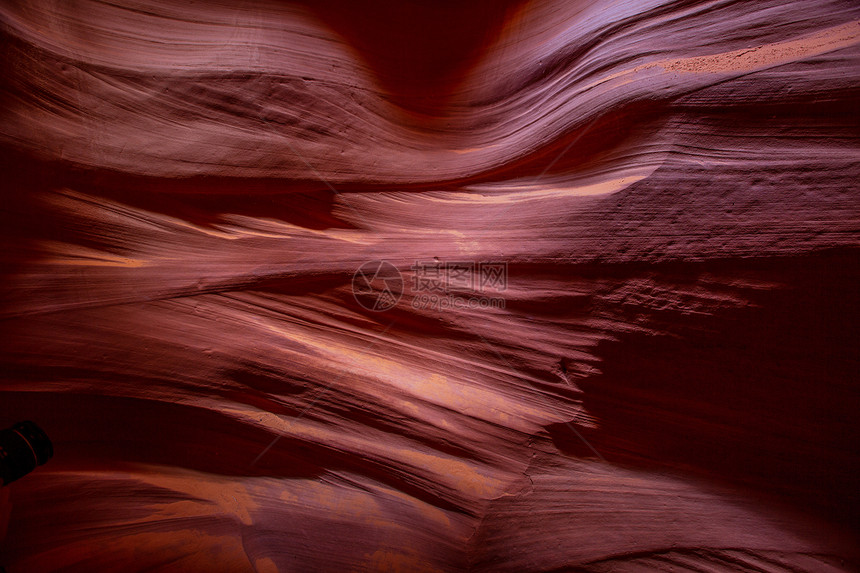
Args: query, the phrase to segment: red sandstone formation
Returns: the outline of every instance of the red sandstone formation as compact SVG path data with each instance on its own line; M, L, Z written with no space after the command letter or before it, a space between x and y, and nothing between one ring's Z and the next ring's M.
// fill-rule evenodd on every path
M860 567L860 443L858 367L860 10L853 1L517 1L438 2L78 0L10 0L2 4L0 143L3 160L0 427L31 418L54 439L54 460L6 488L9 531L0 545L0 562L9 572L194 571L852 571ZM416 287L426 275L418 263L507 263L507 283L461 285L433 300ZM368 311L365 303L393 277L362 284L356 269L380 259L402 272L392 308ZM491 294L505 306L454 305Z

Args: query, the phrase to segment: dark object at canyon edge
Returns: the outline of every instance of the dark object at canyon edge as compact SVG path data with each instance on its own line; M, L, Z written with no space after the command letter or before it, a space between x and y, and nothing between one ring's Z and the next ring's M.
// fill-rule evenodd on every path
M45 464L53 455L53 446L46 433L34 423L29 421L18 423L7 429L0 431L0 477L4 486L32 472L37 466Z

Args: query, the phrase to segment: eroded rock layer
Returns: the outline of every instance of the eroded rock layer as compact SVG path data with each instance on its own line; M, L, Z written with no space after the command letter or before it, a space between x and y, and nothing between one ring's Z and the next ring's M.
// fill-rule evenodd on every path
M860 469L858 281L860 277L860 113L860 9L851 1L438 2L207 2L8 1L1 6L0 146L3 158L0 424L33 419L54 439L55 459L7 489L12 509L0 560L10 573L49 571L850 571L860 567L857 473ZM449 263L504 271L442 290L429 289L425 269ZM383 259L401 276L393 307L378 279L362 286L355 271Z

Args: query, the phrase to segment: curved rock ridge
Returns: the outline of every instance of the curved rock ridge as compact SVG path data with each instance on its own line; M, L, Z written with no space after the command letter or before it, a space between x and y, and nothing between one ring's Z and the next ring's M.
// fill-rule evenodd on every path
M2 151L0 425L32 418L53 438L55 458L3 491L0 566L15 571L852 571L860 569L858 519L860 323L860 153L860 10L854 1L663 1L349 2L82 0L73 3L30 0L1 5L0 147ZM432 279L444 271L447 289Z

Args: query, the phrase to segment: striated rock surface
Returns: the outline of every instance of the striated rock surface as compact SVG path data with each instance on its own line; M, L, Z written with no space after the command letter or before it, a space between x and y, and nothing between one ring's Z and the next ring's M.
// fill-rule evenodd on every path
M8 572L75 571L852 571L860 568L860 423L859 305L860 263L860 8L853 1L430 2L10 1L0 4L0 146L2 150L0 426L32 418L54 439L55 459L4 490L9 522L0 557ZM426 268L448 263L496 265L505 281L459 283L447 293L427 289ZM356 271L382 259L401 273L392 308L366 309L382 278L365 285Z

